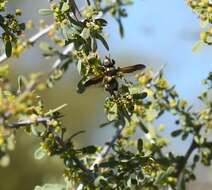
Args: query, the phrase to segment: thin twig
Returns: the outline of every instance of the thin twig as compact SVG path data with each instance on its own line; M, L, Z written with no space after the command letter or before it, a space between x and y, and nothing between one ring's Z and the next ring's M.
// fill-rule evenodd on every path
M13 129L19 129L19 128L28 126L36 123L37 124L42 124L47 127L49 125L51 118L49 117L39 117L34 121L33 121L29 119L24 120L15 122L6 126L7 127ZM84 165L84 163L75 156L73 154L72 158L73 160L77 165L83 172L87 173L87 175L92 179L90 180L94 180L95 177L91 170ZM62 138L58 136L57 141L62 146L66 146L66 145Z
M39 117L35 120L37 121L33 121L30 119L28 119L20 121L15 122L6 126L6 127L11 128L17 129L23 127L36 123L38 123L45 124L45 125L49 123L50 119L49 117Z
M29 37L28 43L32 44L32 45L43 36L48 33L48 32L54 28L54 24L52 24L48 26L36 34L30 38Z
M176 176L179 177L181 173L184 169L190 157L193 152L197 147L197 145L195 141L193 140L189 148L186 153L184 158L183 159L180 163L179 168L178 166Z
M108 154L110 151L112 147L115 144L116 140L120 137L122 130L123 132L124 126L119 126L119 127L116 132L114 136L111 140L111 141L106 144L103 149L99 154L90 168L90 170L93 170L95 166L96 165L100 164ZM76 190L82 190L83 186L83 184L80 184L77 188Z
M166 64L162 64L157 71L158 72L155 72L154 76L153 74L153 79L156 79L164 69L166 66Z
M31 37L27 40L27 44L33 45L36 41L37 41L43 36L49 32L50 30L54 28L54 24L52 24L48 26ZM5 53L1 55L0 58L0 64L3 63L11 57L7 57L6 54L7 53Z
M166 65L167 64L162 64L156 72L154 73L153 78L154 79L158 78L161 73L164 69ZM150 133L144 133L144 135L146 138L147 139L151 142L150 143L154 144L155 142Z
M175 175L177 179L177 186L178 188L176 189L181 189L181 185L184 175L184 173L183 172L189 159L193 152L197 147L197 145L194 140L193 140L187 151L185 155L185 157L183 157L183 159L179 164L177 168L176 174Z
M100 164L107 155L112 147L116 141L120 136L122 131L124 128L124 126L119 126L119 127L116 132L115 134L109 143L107 143L107 144L103 149L100 154L99 154L94 162L91 167L91 170L93 170L95 165L96 165Z
M62 55L66 56L67 55L72 51L73 51L74 47L74 45L75 44L71 43L63 50ZM54 63L52 67L52 70L54 70L58 68L59 68L62 63L62 58L58 58Z

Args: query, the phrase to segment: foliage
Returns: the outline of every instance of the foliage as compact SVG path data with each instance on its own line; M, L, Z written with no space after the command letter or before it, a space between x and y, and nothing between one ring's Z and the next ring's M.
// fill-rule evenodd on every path
M24 23L20 23L18 22L16 17L19 16L21 16L21 10L19 9L16 10L15 15L10 14L6 12L5 12L7 1L5 0L1 0L0 3L0 12L3 14L0 14L0 27L5 31L1 34L1 38L5 45L5 50L6 54L8 57L11 56L12 52L12 44L15 44L17 41L17 37L21 35L23 30L25 29L25 25Z
M212 2L209 0L187 0L188 5L192 8L195 14L197 14L200 20L201 27L207 31L202 31L200 34L200 41L195 45L194 50L195 51L202 47L203 44L206 44L211 45L212 43L212 29L211 25L212 21Z
M9 151L13 149L16 132L22 129L30 135L35 136L39 139L40 145L34 155L36 159L41 159L45 156L57 156L64 164L64 172L65 184L47 184L43 186L36 186L36 190L61 189L144 189L148 190L165 189L185 189L188 182L195 179L194 169L199 162L207 166L212 162L212 143L209 139L212 123L212 104L210 95L212 86L212 72L204 82L207 88L199 97L203 105L201 110L195 111L187 101L180 98L174 87L164 78L162 70L155 72L146 70L137 75L134 82L127 80L123 74L138 70L144 69L145 65L137 65L124 68L116 67L116 62L107 56L105 60L98 54L99 45L103 45L109 52L109 47L104 30L107 25L104 15L108 13L115 18L119 26L120 35L124 35L121 19L127 16L125 6L133 3L128 0L105 1L99 0L93 1L87 0L83 10L79 10L74 0L64 0L56 1L50 0L50 8L42 9L38 12L44 16L52 14L54 21L52 26L44 28L45 32L40 32L30 39L21 39L18 43L14 44L24 28L24 24L19 24L14 16L1 16L0 25L4 31L2 38L5 43L7 57L12 55L12 44L14 49L13 55L19 55L18 49L22 49L23 43L29 42L32 46L40 36L49 33L49 37L55 43L54 47L43 41L40 46L43 50L44 57L51 58L56 56L58 59L47 74L33 74L29 77L20 76L17 80L18 86L16 90L7 78L9 66L5 65L0 66L0 165L5 166L9 163ZM110 141L106 143L104 147L91 145L84 147L76 148L74 144L74 137L80 135L84 130L71 135L66 134L66 130L61 120L62 115L60 111L66 104L47 111L38 92L54 86L55 82L61 78L71 63L76 63L78 71L82 79L78 83L78 92L83 93L90 85L102 82L105 91L109 92L104 104L105 112L108 122L101 125L101 127L113 127L116 131ZM175 154L171 149L168 141L162 132L166 128L162 124L158 126L155 122L166 113L172 113L178 128L171 132L173 142L177 138L183 142L189 137L193 140L187 151L182 155ZM194 1L187 1L201 18L206 15L204 19L210 22L210 1ZM6 1L0 1L0 10L5 11ZM135 135L140 130L142 134L137 139ZM209 44L208 37L201 40ZM17 10L16 15L21 13ZM25 49L30 48L25 45Z

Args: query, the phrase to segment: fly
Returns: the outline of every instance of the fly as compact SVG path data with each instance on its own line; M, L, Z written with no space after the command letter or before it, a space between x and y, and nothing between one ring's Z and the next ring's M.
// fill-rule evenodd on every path
M115 62L112 58L112 60L108 57L106 55L106 57L101 68L102 70L101 74L95 77L88 80L84 83L83 82L83 87L86 88L92 85L98 84L98 83L102 82L106 91L107 91L112 95L114 95L115 92L118 91L118 87L119 87L117 79L121 77L123 73L131 73L136 71L145 69L146 66L142 64L139 64L125 67L119 68L121 67L115 67Z

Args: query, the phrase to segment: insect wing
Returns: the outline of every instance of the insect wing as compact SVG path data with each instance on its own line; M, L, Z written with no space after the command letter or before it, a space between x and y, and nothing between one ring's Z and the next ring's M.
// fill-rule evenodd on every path
M86 87L97 84L103 80L103 76L98 76L93 78L92 78L87 81L82 85L85 87Z
M142 64L138 64L136 65L131 66L120 68L118 68L119 71L123 73L129 73L134 72L138 70L142 70L145 69L146 66Z

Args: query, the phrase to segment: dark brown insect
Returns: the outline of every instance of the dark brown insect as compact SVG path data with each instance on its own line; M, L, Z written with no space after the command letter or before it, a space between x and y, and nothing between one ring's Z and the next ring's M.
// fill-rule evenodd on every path
M125 67L119 68L121 67L115 67L115 62L112 58L112 60L108 57L106 57L102 66L102 74L100 74L100 75L90 79L83 84L83 85L85 88L89 86L103 82L106 91L108 91L111 95L115 94L113 93L118 90L118 83L117 78L122 76L123 73L129 73L137 71L137 70L141 70L145 68L145 65L141 64Z

